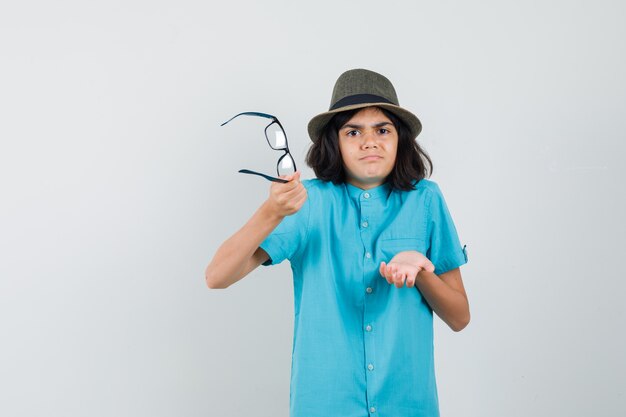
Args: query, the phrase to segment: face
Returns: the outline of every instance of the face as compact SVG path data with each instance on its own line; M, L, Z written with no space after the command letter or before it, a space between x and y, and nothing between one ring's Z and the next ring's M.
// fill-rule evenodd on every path
M346 182L362 189L370 189L383 184L386 178L391 172L395 164L398 142L398 133L390 119L378 108L370 107L362 110L357 113L339 129L338 135L339 139L339 148L341 153L346 174Z

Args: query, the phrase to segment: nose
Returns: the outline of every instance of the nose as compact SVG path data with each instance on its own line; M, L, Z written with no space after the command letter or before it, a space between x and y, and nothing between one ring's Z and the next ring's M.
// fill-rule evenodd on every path
M378 146L376 140L375 134L371 132L368 132L363 135L363 139L362 146L364 149L377 148Z

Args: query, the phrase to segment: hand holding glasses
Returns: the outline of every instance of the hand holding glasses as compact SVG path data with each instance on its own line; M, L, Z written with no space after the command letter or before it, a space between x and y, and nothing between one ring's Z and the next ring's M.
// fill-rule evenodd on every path
M289 151L286 134L282 126L279 121L275 116L263 113L255 112L244 112L238 114L220 125L223 126L239 116L243 115L261 117L273 120L265 127L265 136L269 145L272 149L285 152L278 160L277 167L277 172L278 176L291 175L296 172L296 167L295 162ZM245 169L238 170L239 173L258 175L265 178L270 181L284 183L289 181L279 178L272 177L258 172Z

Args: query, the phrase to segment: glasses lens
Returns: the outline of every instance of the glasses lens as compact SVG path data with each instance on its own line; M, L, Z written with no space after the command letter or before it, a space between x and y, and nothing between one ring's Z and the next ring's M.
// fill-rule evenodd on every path
M267 127L265 131L268 140L271 147L275 149L281 150L287 148L286 137L284 132L278 124L274 122Z
M279 176L287 175L291 175L295 173L295 164L290 154L286 154L278 161L278 172Z

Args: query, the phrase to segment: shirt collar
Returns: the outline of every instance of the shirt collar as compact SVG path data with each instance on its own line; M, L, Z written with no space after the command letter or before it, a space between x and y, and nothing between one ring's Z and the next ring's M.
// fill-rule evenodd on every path
M344 185L349 195L353 200L358 201L382 199L387 199L391 191L391 187L388 183L384 183L374 188L366 190L357 187L345 182Z

